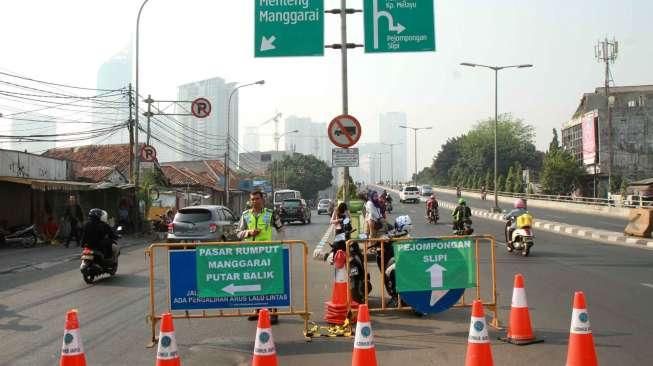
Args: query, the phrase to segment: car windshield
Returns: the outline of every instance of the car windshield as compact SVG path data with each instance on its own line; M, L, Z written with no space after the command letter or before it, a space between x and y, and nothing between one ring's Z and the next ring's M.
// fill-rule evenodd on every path
M406 186L405 191L417 192L418 190L418 188L416 187L407 187Z
M211 212L206 209L182 209L175 215L174 222L188 222L193 223L210 221L211 217Z
M278 192L276 193L275 194L275 200L276 202L283 201L290 198L296 198L296 193L294 192Z
M282 204L285 207L297 207L300 205L300 201L298 200L284 200Z
M324 200L319 201L319 204L323 205L327 205L331 202L327 199L322 199Z

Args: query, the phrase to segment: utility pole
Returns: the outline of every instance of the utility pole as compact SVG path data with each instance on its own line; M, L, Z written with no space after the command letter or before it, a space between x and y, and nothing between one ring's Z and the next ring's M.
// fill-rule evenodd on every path
M611 42L606 37L603 41L599 41L595 47L595 57L598 62L605 63L605 81L604 88L606 99L606 111L608 134L608 188L607 190L610 194L612 183L613 155L612 124L612 109L609 92L610 83L611 79L610 64L613 64L617 58L618 52L618 42L614 38Z
M132 89L132 85L133 84L129 83L128 90L128 95L129 117L128 124L130 152L134 152L134 122L132 114L133 99ZM129 169L130 175L129 179L131 183L134 183L134 154L130 153L129 162Z
M393 150L394 146L401 145L403 144L401 143L383 143L383 145L390 146L391 166L391 185L394 185L394 176L393 157Z
M340 15L341 27L341 44L326 45L325 48L341 49L342 85L342 114L348 114L348 81L347 58L347 50L350 48L363 47L363 45L347 43L347 15L363 11L356 9L347 9L346 4L346 0L341 0L341 4L340 9L334 9L325 11L325 13L338 14ZM345 166L343 175L344 185L344 200L347 205L349 205L349 168Z
M147 110L148 111L143 114L146 118L147 116L146 138L146 145L150 146L151 128L150 130L151 117L154 115L151 110L151 106L154 101L152 100L151 95L148 94L148 98L144 101L147 103Z

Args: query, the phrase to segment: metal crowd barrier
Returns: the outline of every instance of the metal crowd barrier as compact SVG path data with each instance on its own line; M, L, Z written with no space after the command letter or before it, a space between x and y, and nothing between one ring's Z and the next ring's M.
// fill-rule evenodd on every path
M495 253L496 240L494 236L490 235L474 235L472 236L454 236L432 237L406 238L389 239L385 238L365 239L353 239L346 242L346 257L347 273L350 273L349 255L350 251L350 246L355 243L358 243L364 256L364 280L368 275L368 250L380 244L381 268L378 287L381 292L380 298L381 302L381 307L370 307L369 311L373 312L386 311L412 311L413 309L402 301L400 293L395 300L397 307L389 307L386 301L384 279L383 273L385 273L385 251L383 243L391 242L394 243L419 239L474 239L474 247L476 274L475 299L480 299L485 307L492 313L492 318L488 324L497 329L501 329L499 318L497 301L496 251ZM482 277L480 269L481 258L479 254L479 246L481 242L485 242L489 244L490 248L489 267L490 271L491 295L489 299L483 299L481 292L482 287L481 282ZM466 301L467 289L457 304L452 307L456 308L472 308L472 303ZM365 279L365 299L364 303L369 306L368 282ZM349 312L351 310L351 291L347 291L348 300L347 303ZM349 275L347 277L348 288L350 288Z
M299 309L295 309L291 296L289 310L275 312L274 314L281 316L300 316L304 321L304 337L310 341L309 322L311 312L308 311L308 273L307 269L308 251L308 245L305 241L299 240L284 240L282 241L266 241L254 242L250 241L230 242L174 243L154 243L145 249L145 253L149 260L149 312L146 317L151 326L151 342L146 346L150 348L157 344L156 331L156 323L161 319L160 312L157 313L155 297L155 272L154 270L156 262L155 249L160 248L166 249L166 253L172 249L195 249L202 246L231 245L236 245L240 244L249 245L287 245L289 252L290 279L292 276L293 247L300 247L302 252L303 284L303 308ZM199 313L191 313L186 309L184 315L172 313L173 319L199 319L256 316L257 312L243 312L240 308L232 311L226 311L221 309L216 312L204 310L194 310ZM168 307L165 312L172 312L170 302L168 302ZM295 292L290 288L291 293ZM292 282L288 285L292 287Z

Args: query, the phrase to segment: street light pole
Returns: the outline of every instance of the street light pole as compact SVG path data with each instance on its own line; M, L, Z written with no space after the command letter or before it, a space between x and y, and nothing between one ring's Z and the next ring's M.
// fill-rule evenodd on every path
M138 138L140 125L139 124L139 39L140 19L143 8L149 0L144 0L139 9L137 17L136 32L135 59L135 117L134 140L134 146L133 150L135 166L135 172L133 172L135 186L138 187L139 183L140 155Z
M498 189L497 185L498 181L498 146L497 142L498 128L498 71L509 68L529 68L534 66L531 64L526 64L502 66L491 66L466 62L460 64L461 66L476 67L483 67L494 71L495 75L495 108L494 131L494 203L493 212L502 212L498 205Z
M281 137L291 133L297 133L300 131L298 130L292 130L294 131L289 131L279 135L275 135L274 137L275 141L275 151L279 152L279 144Z
M229 188L230 173L229 171L230 147L231 143L230 136L230 127L231 121L230 117L231 113L231 103L232 97L238 89L249 86L256 85L262 85L266 83L263 79L258 81L241 85L234 88L231 92L228 99L227 111L226 146L224 164L224 188L225 200L224 204L228 208L230 203Z
M415 152L414 159L414 178L413 180L414 184L418 184L416 183L417 173L417 132L421 130L428 130L432 129L432 126L426 127L413 127L400 125L399 127L401 128L408 129L412 129L414 132L414 154Z

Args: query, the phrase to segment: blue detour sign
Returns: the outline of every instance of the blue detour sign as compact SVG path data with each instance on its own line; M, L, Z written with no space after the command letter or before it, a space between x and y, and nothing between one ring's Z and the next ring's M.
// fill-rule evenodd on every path
M429 314L439 313L448 309L457 303L464 293L465 289L453 289L449 290L420 291L402 292L400 294L402 301L408 304L414 309L422 313Z
M197 271L196 253L195 249L185 250L169 250L169 272L170 310L199 310L241 308L284 307L289 307L291 303L291 291L289 261L289 250L283 248L283 273L284 281L283 292L279 293L262 295L238 295L222 297L198 297L196 270Z

